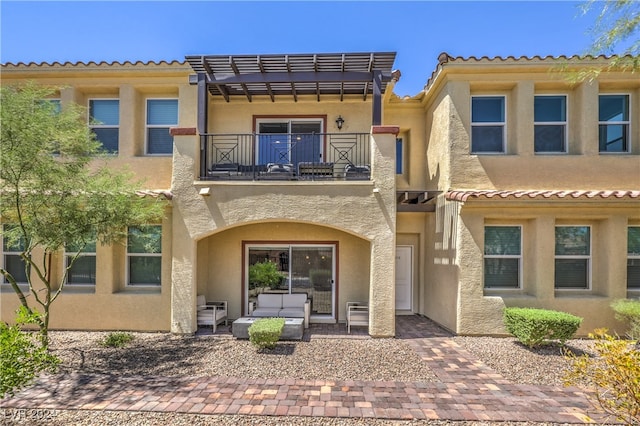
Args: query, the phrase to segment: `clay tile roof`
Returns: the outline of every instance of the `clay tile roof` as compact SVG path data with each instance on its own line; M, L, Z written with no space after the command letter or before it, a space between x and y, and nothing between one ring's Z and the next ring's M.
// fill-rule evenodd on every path
M450 190L445 195L446 200L465 202L470 198L481 199L538 199L542 198L549 199L578 199L576 198L591 199L597 198L601 199L614 198L620 199L625 198L637 199L640 198L640 190Z
M9 62L0 64L3 67L31 67L44 68L57 66L68 67L94 67L96 66L101 67L105 66L109 67L120 66L138 66L161 65L185 65L186 61L181 61L173 60L169 61L163 60L158 61L134 61L136 62L128 61L121 62L119 61L103 61L97 62L93 61L85 62L81 61L73 62L68 61L66 62L60 62L56 61L51 63L47 62L16 62L18 63Z

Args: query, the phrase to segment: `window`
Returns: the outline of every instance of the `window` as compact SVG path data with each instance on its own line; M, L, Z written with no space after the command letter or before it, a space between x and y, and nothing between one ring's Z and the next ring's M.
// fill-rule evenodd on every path
M79 252L81 253L68 271L67 284L72 285L95 285L96 273L96 243L94 239L83 247L71 245L67 246L65 252L65 267L68 268L74 256Z
M640 226L628 226L627 255L627 288L633 290L640 290Z
M21 253L25 251L26 243L23 237L13 238L10 237L10 232L16 228L15 225L8 225L4 224L2 228L3 232L2 237L3 263L3 268L15 279L18 284L24 284L28 283L27 276L30 267L25 268L25 264L20 255ZM3 275L2 279L6 282Z
M599 151L607 153L620 153L629 151L629 95L599 95Z
M141 227L129 227L128 231L127 252L128 283L132 286L141 285L148 285L159 286L161 283L161 226L156 225Z
M471 147L472 153L505 153L505 96L474 96L472 99L472 124Z
M170 127L178 124L178 101L175 99L147 99L147 118L146 125L147 129L146 133L147 141L147 154L172 154L173 150L173 138L170 134Z
M590 257L591 255L590 226L557 226L555 229L555 289L588 289L590 286Z
M396 174L403 174L404 165L403 148L403 139L401 138L397 138L396 141Z
M520 288L521 250L521 226L485 226L484 241L484 284L485 288L509 289L515 289Z
M555 96L548 96L535 96L534 101L534 145L536 153L563 153L567 151L566 140L567 121L566 120L566 96L559 95Z
M89 103L90 126L97 138L102 144L104 150L109 153L117 153L119 148L119 100L115 99L91 99Z

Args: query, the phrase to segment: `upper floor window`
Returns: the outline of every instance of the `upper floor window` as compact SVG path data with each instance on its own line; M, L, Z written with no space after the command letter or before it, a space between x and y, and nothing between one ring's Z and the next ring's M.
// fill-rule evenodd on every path
M146 149L146 154L172 154L173 148L173 138L170 133L170 127L178 125L178 99L147 99L147 106L146 133L147 142Z
M599 95L599 151L607 153L622 153L629 152L629 95Z
M69 269L72 259L79 251L80 253L71 267L68 271L67 283L71 285L95 285L96 281L96 245L95 238L83 247L71 245L65 248L65 267Z
M521 226L485 226L484 239L484 287L498 289L516 289L520 287L520 273L522 256L521 233Z
M109 153L117 153L119 149L119 100L115 99L91 99L89 102L90 127L102 144L104 150Z
M589 289L590 285L591 251L590 226L556 226L555 231L555 289Z
M404 166L403 145L403 139L401 138L397 138L396 141L396 174L403 174L404 170Z
M472 96L472 103L471 119L472 123L471 148L472 153L505 153L505 131L506 127L505 118L505 96Z
M136 285L146 285L159 286L161 283L161 260L162 256L161 243L162 228L159 224L141 227L128 227L127 256L128 284L133 286Z
M545 95L543 96L535 96L534 101L534 145L536 153L565 153L567 150L566 139L567 125L566 96L560 95Z
M15 280L19 284L25 284L28 282L27 275L29 268L25 263L21 257L21 253L25 252L26 244L24 238L9 238L8 233L16 225L8 225L6 224L2 226L2 237L3 267ZM0 278L5 282L3 274Z
M628 226L627 255L627 289L640 290L640 226Z

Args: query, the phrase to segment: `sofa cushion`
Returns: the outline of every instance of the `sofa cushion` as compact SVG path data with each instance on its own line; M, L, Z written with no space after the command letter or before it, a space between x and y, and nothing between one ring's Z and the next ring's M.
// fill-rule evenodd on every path
M253 310L252 315L252 316L257 317L277 317L279 316L280 308L258 308Z
M289 308L284 308L279 311L278 315L279 317L298 318L304 318L305 314L304 309L302 308L295 308L291 307Z
M282 294L282 308L293 308L304 309L304 305L307 299L307 294Z
M278 308L278 309L282 307L282 294L268 294L262 293L258 295L258 308Z

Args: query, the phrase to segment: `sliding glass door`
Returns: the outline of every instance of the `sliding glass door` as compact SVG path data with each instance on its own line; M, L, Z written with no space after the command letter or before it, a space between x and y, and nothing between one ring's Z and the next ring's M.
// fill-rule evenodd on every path
M311 301L311 316L316 318L325 317L335 318L334 306L335 284L335 245L320 245L292 244L290 245L252 245L247 247L246 260L245 303L255 301L258 294L263 292L274 293L305 293Z
M296 167L299 162L320 162L322 157L322 145L321 140L322 122L317 120L307 120L265 119L257 123L258 136L257 137L256 164L265 165L270 163L281 164L292 164Z

